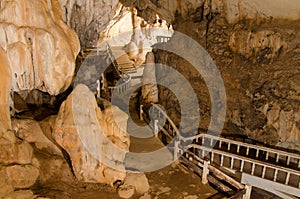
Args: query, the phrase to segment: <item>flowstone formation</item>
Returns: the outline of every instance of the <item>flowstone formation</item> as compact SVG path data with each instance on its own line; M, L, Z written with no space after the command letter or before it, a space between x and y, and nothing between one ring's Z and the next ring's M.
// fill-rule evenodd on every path
M126 132L126 129L128 116L118 108L113 106L105 109L105 111L101 111L98 106L94 95L87 86L79 84L67 99L61 106L59 113L55 122L54 129L52 136L61 147L69 154L73 170L76 177L79 181L102 183L112 185L117 181L123 181L126 175L124 162L125 154L129 150L130 142L129 136Z
M158 91L156 83L156 79L154 54L152 52L148 52L146 58L146 64L144 68L143 79L143 84L141 94L142 95L141 98L142 103L149 104L158 102Z
M72 80L75 67L75 60L80 48L77 36L73 30L72 30L62 21L60 8L57 1L48 1L44 0L40 1L24 0L20 1L7 1L1 2L0 21L0 45L3 49L8 60L11 73L11 82L12 90L16 91L38 89L42 91L47 92L52 95L56 95L68 88Z
M1 1L0 6L0 58L1 62L0 69L1 82L0 91L0 150L0 198L19 198L23 196L29 198L38 198L30 191L26 189L33 187L37 180L42 181L42 176L45 171L40 170L41 163L36 154L36 150L49 150L54 145L46 138L42 136L43 132L38 127L35 120L31 123L16 121L11 122L10 107L13 109L13 103L11 97L11 91L19 92L27 94L34 89L38 89L52 95L56 95L64 91L70 86L75 67L75 61L79 48L79 41L75 32L68 27L62 20L60 13L60 8L57 1L43 1L22 0L20 1ZM53 150L59 153L59 149L54 147ZM32 131L40 131L33 135ZM54 158L57 155L52 154ZM47 160L51 161L51 157Z

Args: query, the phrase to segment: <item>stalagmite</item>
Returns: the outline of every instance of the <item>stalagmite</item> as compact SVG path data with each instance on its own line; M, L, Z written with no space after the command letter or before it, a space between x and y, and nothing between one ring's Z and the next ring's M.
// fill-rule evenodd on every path
M152 52L148 52L146 58L146 64L144 70L143 78L142 97L142 101L145 103L157 103L158 101L158 91L156 83L156 79L155 66L154 54Z

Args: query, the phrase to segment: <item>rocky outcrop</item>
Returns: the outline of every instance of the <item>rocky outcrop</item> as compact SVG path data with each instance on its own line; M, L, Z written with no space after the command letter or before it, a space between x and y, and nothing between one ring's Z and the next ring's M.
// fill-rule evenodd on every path
M283 52L287 50L287 42L282 41L280 33L271 31L261 31L254 33L251 31L241 31L232 34L229 41L229 45L232 51L240 54L244 56L248 59L252 59L253 62L265 60L273 60L279 56Z
M135 5L141 16L150 21L158 14L169 22L172 22L174 30L184 33L202 45L213 59L222 75L226 90L227 114L225 125L223 131L224 135L236 134L245 135L253 139L272 145L291 146L284 142L298 144L299 150L299 124L298 120L299 110L299 87L296 82L300 77L299 69L300 59L299 38L300 2L292 0L286 1L273 1L269 0L263 1L222 0L184 1L167 1L163 0L153 1L148 0L134 1L121 0L126 6ZM200 107L200 129L205 130L210 122L210 95L202 78L193 68L193 66L178 55L159 50L155 52L156 62L171 66L181 73L190 83L197 95ZM177 124L181 116L176 97L166 88L159 87L159 96L160 102ZM167 81L171 81L173 72L162 77ZM179 46L172 39L168 45ZM186 51L190 50L187 43Z
M10 100L10 95L9 95L11 87L11 80L10 75L11 77L11 72L9 66L9 62L5 53L1 47L0 48L0 59L1 63L0 68L0 77L1 81L0 88L0 101L1 99L0 108L0 128L9 129L11 129L9 108L11 103Z
M0 76L1 80L0 93L1 102L0 107L0 198L36 198L31 192L26 192L25 189L31 188L36 182L40 174L38 159L34 156L34 150L30 143L39 150L49 153L49 154L62 156L61 151L43 135L43 133L36 122L30 120L18 121L14 120L11 126L10 112L9 109L12 104L10 97L10 91L20 92L20 101L24 104L18 108L19 111L28 110L21 97L34 89L38 89L51 95L56 95L68 88L71 83L73 77L75 66L75 61L79 48L79 42L75 33L62 21L58 1L41 0L41 1L26 0L14 1L1 1L0 6ZM25 191L18 193L12 191L21 189ZM25 196L21 197L22 192Z
M140 195L144 194L148 192L150 188L148 180L145 174L141 173L127 173L127 175L125 179L123 184L118 188L118 193L121 198L131 198L135 193L139 195Z
M294 20L299 19L299 9L300 3L296 0L289 0L284 2L280 0L264 0L266 1L252 0L251 2L240 0L184 0L186 1L178 0L134 0L136 1L128 0L121 0L122 3L127 6L136 6L140 11L140 15L144 18L150 21L154 21L157 14L161 17L169 22L174 21L176 16L180 15L184 18L193 17L197 17L201 18L204 16L206 16L212 11L216 13L221 13L225 16L226 20L230 23L236 23L241 20L247 19L251 19L260 21L261 16L263 19L270 18L277 18L290 19ZM190 15L192 10L197 10L201 12L201 15Z
M122 51L118 52L114 49L114 53L117 59L119 59L123 62L123 56L128 57L127 61L133 61L133 64L137 67L145 62L146 54L152 50L151 46L157 43L157 36L166 36L170 37L173 33L173 29L169 26L167 24L165 20L160 19L157 17L154 22L148 23L142 18L137 15L137 10L131 7L131 8L122 6L117 14L110 22L104 31L101 32L99 37L98 46L102 46L108 42L112 46L123 46Z
M22 119L13 119L12 122L13 129L18 138L19 138L28 142L29 143L33 144L36 148L38 150L43 151L54 156L59 156L63 157L63 155L60 149L45 136L43 131L40 126L39 123L34 120L26 119L20 120Z
M30 188L36 181L39 175L39 165L38 160L34 157L33 153L33 149L30 144L17 138L12 131L4 131L0 130L0 192L0 197L14 191L16 189L23 189Z
M75 60L80 47L76 34L62 21L60 8L57 1L42 0L42 1L25 0L17 1L1 1L0 22L0 46L4 49L8 62L9 67L11 71L11 83L13 91L38 89L42 91L47 92L52 95L56 95L68 88L72 80L75 67Z
M143 84L141 92L142 102L147 104L156 103L158 102L158 91L156 83L155 65L154 58L154 54L151 52L149 52L146 57L146 64L144 69L143 78Z
M104 30L109 22L114 16L117 9L120 5L118 5L119 0L110 0L106 1L98 0L59 0L60 4L63 14L63 18L66 23L75 30L78 35L80 39L81 45L82 47L95 46L97 43L100 32Z
M105 111L101 111L98 106L95 98L92 92L84 85L79 84L67 99L61 106L58 116L55 122L54 129L52 136L61 147L69 154L73 170L76 177L78 179L85 182L91 182L104 183L112 185L115 181L124 179L126 175L123 161L125 157L125 153L129 150L130 141L129 136L126 132L127 120L129 116L116 107L107 108Z

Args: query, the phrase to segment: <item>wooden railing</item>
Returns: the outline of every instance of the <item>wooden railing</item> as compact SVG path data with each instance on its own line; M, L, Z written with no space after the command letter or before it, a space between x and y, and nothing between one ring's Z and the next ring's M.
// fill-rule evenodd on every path
M156 39L157 39L157 43L164 43L168 42L171 38L172 37L164 36L157 36Z
M217 179L227 181L231 185L237 190L243 190L245 187L240 183L219 170L212 166L206 161L202 160L204 159L196 158L192 159L196 162L192 162L191 158L193 154L189 152L185 153L184 152L186 150L181 148L180 143L184 140L178 128L171 119L159 105L155 104L151 104L151 106L147 108L142 105L140 107L140 119L146 121L154 131L154 134L157 138L159 131L163 133L170 141L174 140L173 144L171 145L173 149L173 157L174 161L177 161L181 155L180 160L194 167L193 170L197 170L202 177L202 181L205 185L208 181L218 186L221 191L226 192L232 191L232 188L229 188L218 181ZM209 172L212 176L208 176ZM182 156L183 152L185 155L186 156ZM183 159L181 158L183 157L187 157Z
M115 58L109 44L107 42L106 47L106 51L110 60L110 61L116 72L118 72L119 76L123 75L122 74L122 71ZM98 53L98 50L97 51Z
M217 172L221 176L223 180L235 185L236 188L241 188L238 183L222 172L217 170L213 165L233 171L237 171L242 173L246 173L254 176L294 188L299 189L299 193L298 197L300 197L300 155L276 149L236 141L208 134L201 134L184 138L178 128L161 107L155 104L152 104L148 115L146 110L142 105L140 108L140 115L141 119L150 118L148 122L151 122L151 126L154 130L154 134L157 136L160 131L171 140L174 142L174 160L176 160L180 157L184 157L188 160L187 164L197 165L204 170L202 174L213 172ZM248 189L244 198L250 198L249 190ZM205 167L207 160L209 166ZM209 172L204 172L207 168Z
M196 144L192 144L188 146L188 150L197 156L202 158L209 157L211 164L215 163L221 167L225 167L231 169L231 170L235 169L240 172L245 173L265 179L271 180L278 183L288 185L296 188L300 188L300 173L299 171L283 167L249 158L240 156L212 148L198 145ZM228 161L226 164L224 163L225 157ZM184 151L179 151L183 155ZM218 158L214 158L217 154ZM247 168L246 166L247 163Z
M127 75L129 74L123 73L123 77L121 78L123 82L120 84L115 86L111 86L107 88L111 91L112 94L120 95L124 93L129 89L131 81L131 76Z
M253 158L259 158L262 160L270 162L275 162L276 164L280 164L288 168L300 169L300 155L298 154L288 152L280 150L252 144L241 142L236 141L228 139L207 134L199 134L201 135L192 136L187 138L183 138L184 141L193 140L196 144L210 146L208 147L213 147L217 146L219 149L226 150L229 152L247 157L251 156Z

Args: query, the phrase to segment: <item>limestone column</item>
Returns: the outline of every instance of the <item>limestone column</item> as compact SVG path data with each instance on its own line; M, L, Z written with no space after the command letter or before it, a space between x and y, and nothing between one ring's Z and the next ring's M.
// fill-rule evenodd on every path
M143 78L142 95L142 103L148 104L151 103L158 103L158 89L156 83L155 64L154 59L154 55L152 52L148 52L146 56L146 64L144 68Z

